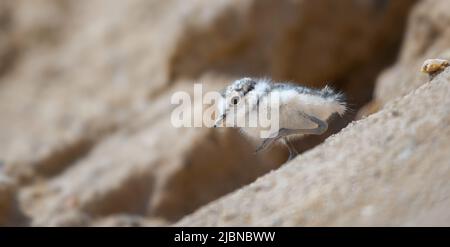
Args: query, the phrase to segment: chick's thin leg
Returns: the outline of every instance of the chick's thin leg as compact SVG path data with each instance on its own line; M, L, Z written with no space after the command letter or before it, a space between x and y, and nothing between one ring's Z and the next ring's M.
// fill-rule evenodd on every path
M289 152L289 156L288 161L289 161L294 158L298 155L298 152L295 147L290 140L286 137L285 136L284 141L287 147Z
M318 135L322 134L328 129L328 125L326 121L323 121L313 116L308 115L304 113L300 113L302 116L319 125L315 128L311 129L289 129L283 128L278 131L278 135L276 137L264 139L264 141L257 147L256 152L258 152L265 149L270 146L281 138L291 135L309 134Z

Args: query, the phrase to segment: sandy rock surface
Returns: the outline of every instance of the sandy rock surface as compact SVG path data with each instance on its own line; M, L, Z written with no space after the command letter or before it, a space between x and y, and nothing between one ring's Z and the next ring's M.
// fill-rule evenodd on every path
M385 109L362 120L352 123L346 128L317 147L236 192L204 207L175 224L181 226L353 226L415 226L419 225L436 226L450 226L450 135L450 68L433 80L402 98L388 104Z
M424 61L428 59L443 59L450 60L450 30L448 27L450 24L450 2L445 0L422 0L414 8L409 18L407 30L400 53L398 60L395 65L386 70L377 81L375 91L375 99L381 106L393 99L407 94L412 90L422 85L428 81L428 74L421 73L420 69Z
M13 182L14 186L3 186L0 197L0 224L17 224L64 226L91 225L157 225L173 223L204 205L253 181L264 174L281 166L287 153L280 149L254 156L255 145L233 130L216 131L205 128L177 129L170 124L170 114L174 107L169 103L172 93L182 90L191 93L193 83L202 82L206 90L217 90L239 76L269 76L277 80L290 80L317 87L330 83L347 94L355 111L371 99L375 80L379 72L393 61L401 42L408 13L416 1L410 0L383 1L365 0L278 1L258 0L209 1L85 0L1 1L0 9L0 173ZM446 21L426 14L436 12L446 17L446 1L439 1L440 8L430 6L430 1L422 1L410 19L408 36L414 36L418 24L414 20L420 17L437 26L436 47L444 46L447 34L436 20ZM400 64L411 59L418 62L423 56L408 55L413 48L408 42L404 42ZM325 137L307 138L296 146L303 150L310 149ZM347 116L332 124L328 135L346 125L354 115ZM382 89L386 83L380 82L375 96L397 94L398 90ZM9 217L10 206L21 218ZM424 43L421 47L435 47L432 41ZM419 69L405 66L405 70L414 73Z
M0 226L23 226L29 224L29 219L20 211L16 196L17 192L17 185L14 180L0 173Z

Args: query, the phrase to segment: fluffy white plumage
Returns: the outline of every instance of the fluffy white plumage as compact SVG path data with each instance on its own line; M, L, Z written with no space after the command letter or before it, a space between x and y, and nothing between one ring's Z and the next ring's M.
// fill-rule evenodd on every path
M240 127L243 132L249 136L259 138L262 130L267 130L270 128L265 128L259 125L255 127L246 126L237 126L237 122L244 119L247 121L253 117L257 116L260 110L259 106L267 104L270 108L275 106L267 102L274 96L279 98L279 128L292 129L312 129L317 127L317 123L310 121L304 114L314 117L325 122L335 113L342 115L346 112L346 106L342 94L334 92L331 88L327 86L320 90L313 89L288 83L274 83L267 79L263 79L243 78L235 81L225 89L222 95L223 102L219 103L219 115L216 124L217 126L234 127Z

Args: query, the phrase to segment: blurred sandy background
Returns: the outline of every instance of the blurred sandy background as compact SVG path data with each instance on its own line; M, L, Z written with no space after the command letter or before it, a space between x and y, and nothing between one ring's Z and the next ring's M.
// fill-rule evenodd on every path
M449 77L437 78L440 82L417 93L418 97L406 96L430 79L418 70L426 58L450 58L450 1L444 0L281 0L165 0L0 0L0 226L126 226L195 225L450 225L450 146ZM233 80L245 76L270 77L277 81L289 80L315 87L330 85L346 93L353 111L331 123L331 129L322 137L309 137L295 144L303 151L311 149L352 121L364 118L329 141L284 166L287 151L276 148L266 153L254 155L254 144L233 130L218 130L203 128L173 128L170 122L172 93L181 90L192 92L194 82L202 82L206 90L218 90ZM232 193L267 173L264 178L236 193ZM391 102L398 102L386 110L381 109ZM195 212L210 202L206 209Z

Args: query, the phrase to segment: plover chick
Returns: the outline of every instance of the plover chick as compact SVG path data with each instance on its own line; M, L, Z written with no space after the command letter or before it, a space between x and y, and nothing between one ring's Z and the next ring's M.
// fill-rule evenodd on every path
M320 90L289 83L275 83L268 79L243 78L233 82L223 90L221 101L218 105L218 115L214 127L237 127L248 136L261 139L263 140L257 147L256 152L263 150L278 142L285 144L289 151L289 160L295 157L298 153L291 141L296 138L306 135L319 135L324 133L328 128L327 120L335 113L342 115L346 112L346 105L342 94L336 92L327 86ZM263 126L261 118L263 116L270 118L270 127L266 120ZM253 125L248 121L258 119ZM262 135L263 131L271 133L265 136ZM273 126L278 126L274 130Z

